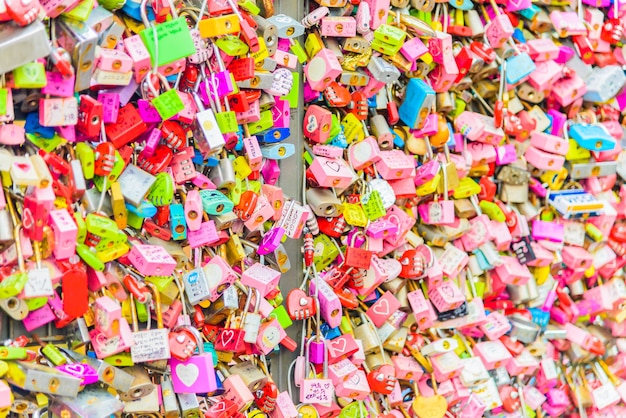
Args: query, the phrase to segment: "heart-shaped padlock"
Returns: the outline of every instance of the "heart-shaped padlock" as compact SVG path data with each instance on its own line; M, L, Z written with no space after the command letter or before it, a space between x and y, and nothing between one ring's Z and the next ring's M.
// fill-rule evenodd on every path
M287 310L291 319L296 320L303 320L312 317L316 312L316 305L313 298L307 295L303 290L297 288L290 291L287 297Z
M390 394L393 390L397 381L395 374L395 368L391 365L387 364L383 364L374 367L367 375L367 380L372 391L385 395Z
M163 170L170 165L173 157L173 151L168 146L164 145L159 145L156 149L153 155L147 158L142 157L141 153L139 154L137 162L139 167L151 174L155 175Z

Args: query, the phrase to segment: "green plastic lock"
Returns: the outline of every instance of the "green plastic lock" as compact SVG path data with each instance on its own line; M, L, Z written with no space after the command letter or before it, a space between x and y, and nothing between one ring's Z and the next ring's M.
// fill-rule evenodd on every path
M140 303L136 300L135 299L135 304L137 312L137 317L139 322L147 322L148 320L148 311L146 307L146 304L142 303Z
M83 217L79 214L77 214L74 218L78 230L77 235L77 243L84 243L85 240L87 235L87 230L86 223Z
M27 358L28 354L26 349L22 347L8 347L2 346L0 349L0 359L4 361L7 360L23 360Z
M181 17L156 25L156 28L147 28L140 32L140 36L146 47L151 57L151 60L154 64L156 49L155 47L154 33L156 29L158 48L158 57L157 68L183 58L187 58L196 52L195 46L188 27L185 17Z
M84 244L76 244L76 251L80 258L87 264L95 270L104 271L105 264L99 259L95 253L91 252L89 247Z
M4 88L0 88L0 115L6 115L7 111L7 109L8 89Z
M273 116L271 110L268 110L260 112L260 120L255 122L249 123L247 125L250 135L254 135L258 133L273 127L274 122L273 121Z
M500 222L506 222L506 217L504 213L497 204L488 201L482 200L479 205L484 214L485 214L492 220Z
M144 281L154 284L157 289L160 293L164 293L169 285L174 282L174 276L146 276Z
M363 197L361 203L366 215L370 221L374 221L384 216L385 216L386 212L382 202L382 199L378 190L373 190L370 194Z
M339 251L336 246L329 237L323 234L319 234L314 240L314 246L315 250L314 259L315 267L320 271L325 268L329 266L339 255Z
M313 161L313 157L311 155L308 151L305 151L303 155L303 158L306 163L310 166L311 165Z
M260 9L253 0L245 0L243 1L238 2L239 7L254 15L259 15L260 11Z
M238 132L239 128L237 121L235 111L221 111L223 112L216 113L215 116L218 126L220 130L223 134Z
M94 150L87 144L83 142L80 142L75 145L75 154L77 158L80 162L84 177L89 180L93 178L94 176L95 161Z
M453 110L449 112L449 115L453 118L454 118L466 110L466 102L459 98L455 98L455 106Z
M17 272L4 279L0 284L0 298L7 298L17 296L23 289L28 280L28 274L25 272ZM0 359L2 358L0 355Z
M59 348L52 344L45 344L41 350L41 352L53 365L57 366L61 365L66 364L68 360L62 353Z
M48 299L48 297L43 296L45 297L38 297L29 299L25 299L25 302L27 306L29 311L33 311L38 309L42 307L47 303Z
M261 188L262 186L260 182L256 180L252 181L248 181L247 186L248 186L247 190L250 190L258 194L262 193L261 192Z
M300 90L300 75L296 72L292 72L293 80L293 85L291 89L288 94L282 97L281 100L288 100L290 105L288 106L292 109L298 108L300 96L299 94Z
M368 416L368 411L362 402L355 401L342 408L338 418L353 418L363 416Z
M96 254L99 260L105 263L112 261L125 255L130 251L130 247L126 244L122 243L123 244L117 244L111 247L101 251L98 251Z
M117 367L129 367L134 366L134 362L132 360L130 352L122 352L102 359L107 363Z
M127 216L127 222L128 226L129 226L136 229L141 229L145 218L140 217L132 212L128 211Z
M16 88L44 88L47 84L46 74L44 64L36 61L28 63L13 70L14 83Z
M374 32L374 39L379 41L383 43L401 47L407 35L406 32L397 27L385 24L381 24Z
M269 315L270 318L276 318L280 325L285 329L292 325L294 323L289 316L287 311L284 305L280 305L273 310Z
M151 188L147 196L147 198L153 205L158 206L165 206L170 205L173 199L174 187L172 177L168 173L162 172L156 175L156 179Z
M215 43L219 49L225 53L230 56L237 56L246 55L249 50L249 46L244 42L237 36L231 35L225 35L216 40ZM259 38L260 43L261 38Z
M116 246L122 245L127 243L128 239L127 235L123 231L118 230L114 236L101 239L95 247L97 253L98 252L105 251L112 248Z
M62 13L62 16L74 19L83 22L87 21L94 7L94 0L84 0L79 2L77 6L73 8L68 12Z
M340 122L337 116L333 113L332 115L331 113L331 126L329 136L329 138L334 138L341 133L342 129Z
M376 51L386 55L392 56L399 52L402 45L393 45L382 42L376 39L371 42L371 48Z
M32 134L25 134L26 138L32 143L39 148L47 152L52 152L67 141L56 133L51 139L46 139L36 135Z
M91 213L86 216L86 221L87 231L102 238L111 240L112 239L118 238L118 234L120 231L116 223L110 218Z
M290 51L297 57L298 61L300 64L304 64L308 59L308 57L304 49L300 43L299 41L294 39L290 47Z
M152 99L151 103L155 108L163 120L167 120L171 118L183 110L184 110L185 106L177 91L177 90L172 89L167 91Z
M241 196L244 190L243 189L243 183L241 178L237 177L236 176L235 181L235 185L228 195L228 199L234 204L232 205L238 205L240 202Z

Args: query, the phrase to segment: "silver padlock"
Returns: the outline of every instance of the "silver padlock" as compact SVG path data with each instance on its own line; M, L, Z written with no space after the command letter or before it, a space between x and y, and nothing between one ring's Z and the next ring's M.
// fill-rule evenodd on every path
M50 54L50 44L44 24L40 20L36 20L28 25L23 27L18 25L13 21L0 24L0 56L5 57L11 57L11 59L3 59L0 63L0 74L9 72L23 65L41 58L46 57Z
M156 180L156 177L152 175L132 164L128 164L117 180L120 184L122 193L126 202L127 202L134 206L139 206Z
M98 41L98 33L82 22L76 20L61 17L57 19L55 27L56 33L56 38L60 46L68 51L72 59L72 63L75 70L75 91L78 92L89 88L96 59L95 54Z
M159 396L158 391L154 390L146 395L137 399L132 400L124 402L124 413L131 414L141 414L142 417L145 414L158 414L160 410L159 405Z
M120 394L120 399L125 402L143 398L155 392L156 386L151 380L145 368L137 365L127 368L123 370L134 378L129 390Z
M264 39L267 50L269 55L272 56L276 52L278 45L278 31L276 25L270 22L264 18L258 15L251 14L251 16L257 25L257 34Z
M95 187L86 190L81 200L82 204L87 214L94 213L98 211L98 207L100 202L101 192ZM100 210L109 217L113 216L113 211L110 199L104 199L103 204Z
M202 301L208 300L211 294L211 290L203 268L197 268L185 273L183 277L184 289L187 299L191 305L195 305Z
M99 377L99 381L112 388L120 392L129 392L136 377L124 371L127 369L121 369L109 364L104 361L81 354L75 351L68 350L64 350L64 353L77 362L88 364L96 370Z
M234 169L232 163L230 159L224 157L220 159L218 165L212 168L209 177L211 181L215 184L218 189L224 193L230 192L235 186L235 176Z
M82 379L70 375L53 368L37 364L18 361L12 364L13 369L7 375L7 381L11 384L25 390L33 392L39 392L54 395L61 395L71 397L77 396L82 382Z
M28 315L29 311L28 306L25 300L14 297L0 299L0 308L6 312L12 319L20 321L24 319Z
M161 388L163 409L165 414L165 418L176 418L180 417L180 412L176 394L174 391L173 386L171 380L163 380L161 383Z
M310 188L306 192L306 198L309 206L317 216L330 217L337 217L343 212L343 206L341 202L330 189Z
M184 418L200 418L202 417L199 404L197 397L195 393L188 393L186 394L182 393L177 394L178 401L180 405L181 415Z
M13 241L13 225L11 220L10 213L5 208L0 211L0 242L4 242L2 243Z
M248 388L252 391L258 390L263 387L267 383L268 379L261 369L255 365L252 361L245 361L232 366L229 370L231 374L235 374L240 376Z
M515 185L503 183L500 190L500 198L503 202L508 203L524 203L528 198L528 188L527 184Z

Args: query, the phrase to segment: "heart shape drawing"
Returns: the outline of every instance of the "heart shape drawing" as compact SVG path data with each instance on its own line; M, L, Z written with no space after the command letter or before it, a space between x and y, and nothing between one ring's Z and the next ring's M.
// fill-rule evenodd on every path
M337 162L333 161L326 161L325 163L327 167L334 171L338 173L340 171L341 167Z
M220 401L212 406L210 410L212 412L223 412L226 408L226 403L222 401Z
M373 312L379 315L389 315L389 303L387 299L381 299L373 308Z
M233 339L236 333L232 330L223 330L221 334L221 342L224 347L226 347Z
M398 277L402 270L402 266L401 262L395 259L382 259L378 262L383 265L386 270L388 274L386 281L392 280Z
M195 383L199 376L199 371L198 367L194 364L178 364L175 369L176 375L180 382L184 385L190 387Z
M343 338L338 338L340 339L333 340L330 344L329 348L332 348L334 357L336 353L342 354L345 352L347 341Z
M312 132L316 130L318 126L317 120L316 120L315 116L311 115L310 115L308 119L308 123L306 128L308 132Z
M30 164L22 163L15 163L14 166L24 172L26 172L30 171L31 167L31 165Z

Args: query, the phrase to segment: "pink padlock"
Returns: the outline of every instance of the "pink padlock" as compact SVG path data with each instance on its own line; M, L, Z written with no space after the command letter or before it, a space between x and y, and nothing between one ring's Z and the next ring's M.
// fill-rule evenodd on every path
M59 72L52 71L48 71L46 74L46 79L47 83L45 87L42 88L41 92L42 94L58 96L59 97L72 97L74 93L75 78L74 76L67 78L63 77Z
M496 311L492 311L486 318L486 321L479 325L479 327L481 330L489 340L495 340L506 334L511 329L511 325L507 318L502 314Z
M532 224L532 235L535 240L547 240L553 242L563 242L564 236L564 226L555 222L549 222L535 219Z
M140 273L147 276L168 276L172 274L177 264L176 260L162 247L157 245L139 244L135 244L132 248L128 255L129 260Z
M362 400L366 398L371 393L371 389L367 381L367 377L364 371L359 369L346 380L338 383L335 389L337 396L338 396Z
M366 315L371 319L375 326L381 327L396 310L400 308L400 303L396 297L390 292L386 292L366 311Z
M532 276L527 266L520 264L516 257L505 256L501 256L503 261L502 265L496 267L492 270L492 274L495 274L503 283L520 286L525 284L530 280Z
M41 327L55 320L56 316L48 304L44 304L41 308L31 311L28 314L22 321L23 324L26 331L31 332L36 329Z
M465 366L458 355L455 351L449 351L439 355L430 357L431 362L435 379L439 382L451 379L460 375Z
M201 222L200 227L196 230L187 230L187 239L191 248L198 248L202 246L215 244L220 241L220 237L216 228L215 223L213 220L209 221Z
M133 63L134 78L137 83L141 82L145 77L145 76L151 68L151 57L140 36L138 35L134 35L124 39L124 46Z
M53 252L56 259L66 259L75 254L77 234L78 234L78 229L67 209L58 209L50 212L49 217L50 224L54 232L55 242Z
M501 367L505 367L512 358L511 354L500 340L493 341L486 341L475 344L473 352L479 356L488 370L492 370Z
M556 101L563 107L568 106L581 97L588 91L584 80L574 72L565 77L564 77L557 81L552 86L552 94Z
M528 375L534 375L536 371L539 366L539 361L525 348L520 355L515 356L506 366L508 372L511 376Z
M433 323L433 321L436 317L429 301L425 299L423 292L420 290L409 292L408 297L409 303L419 329L423 331L431 327Z
M342 68L334 52L327 48L323 48L312 57L304 68L304 72L311 88L316 91L322 91L343 72Z
M496 147L496 158L495 162L497 166L505 165L509 164L517 160L516 150L514 144L507 144Z
M565 246L561 252L564 264L571 269L578 271L583 271L587 269L592 266L593 259L593 255L585 249L581 247L571 246Z
M324 143L329 139L331 124L331 114L328 110L316 105L310 105L307 110L304 117L304 131L303 129L304 136L313 141L319 143Z
M356 341L352 335L348 334L345 334L341 336L328 341L326 343L328 354L328 364L334 364L338 362L343 359L347 358L359 351L359 347Z
M440 313L452 310L462 305L466 298L455 283L451 281L445 281L439 286L429 289L428 294L430 300Z
M275 289L280 280L281 274L275 270L259 263L255 263L250 267L244 270L241 275L241 283L247 286L257 289L263 297Z
M257 200L257 204L251 218L244 222L245 227L252 231L253 231L261 227L264 222L268 220L274 216L274 209L265 196L261 195Z
M249 123L256 122L260 120L260 104L258 100L252 101L254 102L249 103L249 109L243 112L235 112L236 118L238 124Z
M348 150L348 161L354 170L360 170L380 160L380 150L378 142L374 137L370 136L361 141L351 144Z
M323 280L318 281L312 281L310 285L310 295L318 294L320 315L329 326L333 328L337 327L341 323L342 315L342 305L337 295L327 282Z
M531 145L537 149L544 151L548 153L556 154L561 155L566 155L569 149L569 142L566 140L557 136L537 131L533 131L531 135Z
M285 100L276 100L274 105L271 110L273 116L274 126L276 128L289 128L290 124L290 110L289 101Z
M419 37L414 37L404 42L399 52L410 62L414 62L420 57L429 52L428 48L426 46Z
M356 175L345 160L341 159L334 159L322 157L316 157L313 161L309 168L310 171L313 175L319 187L329 187L344 188L351 184Z
M533 166L542 170L546 170L557 171L561 169L566 159L562 156L542 151L532 145L527 148L527 149L524 155L528 163L532 164Z
M108 337L112 337L118 333L119 329L119 322L122 316L122 311L121 306L118 301L106 296L97 298L94 304L94 310L95 324L99 331Z
M97 60L96 66L102 70L121 73L126 73L131 71L133 67L133 59L127 54L121 50L102 48L99 51L99 56Z
M540 91L552 90L552 84L561 78L563 73L563 66L551 60L537 63L534 71L529 74L528 82L531 86Z
M384 180L391 180L408 177L415 177L415 165L413 157L399 150L391 150L389 151L381 151L380 154L381 159L375 163L376 168Z
M89 332L90 339L97 358L100 359L116 354L129 349L133 344L133 336L129 325L125 318L121 317L120 322L119 333L110 338L106 336L98 330L94 329Z
M531 58L537 63L556 59L559 54L559 49L557 45L550 39L546 38L537 38L535 39L529 39L526 44L529 50L528 52Z

